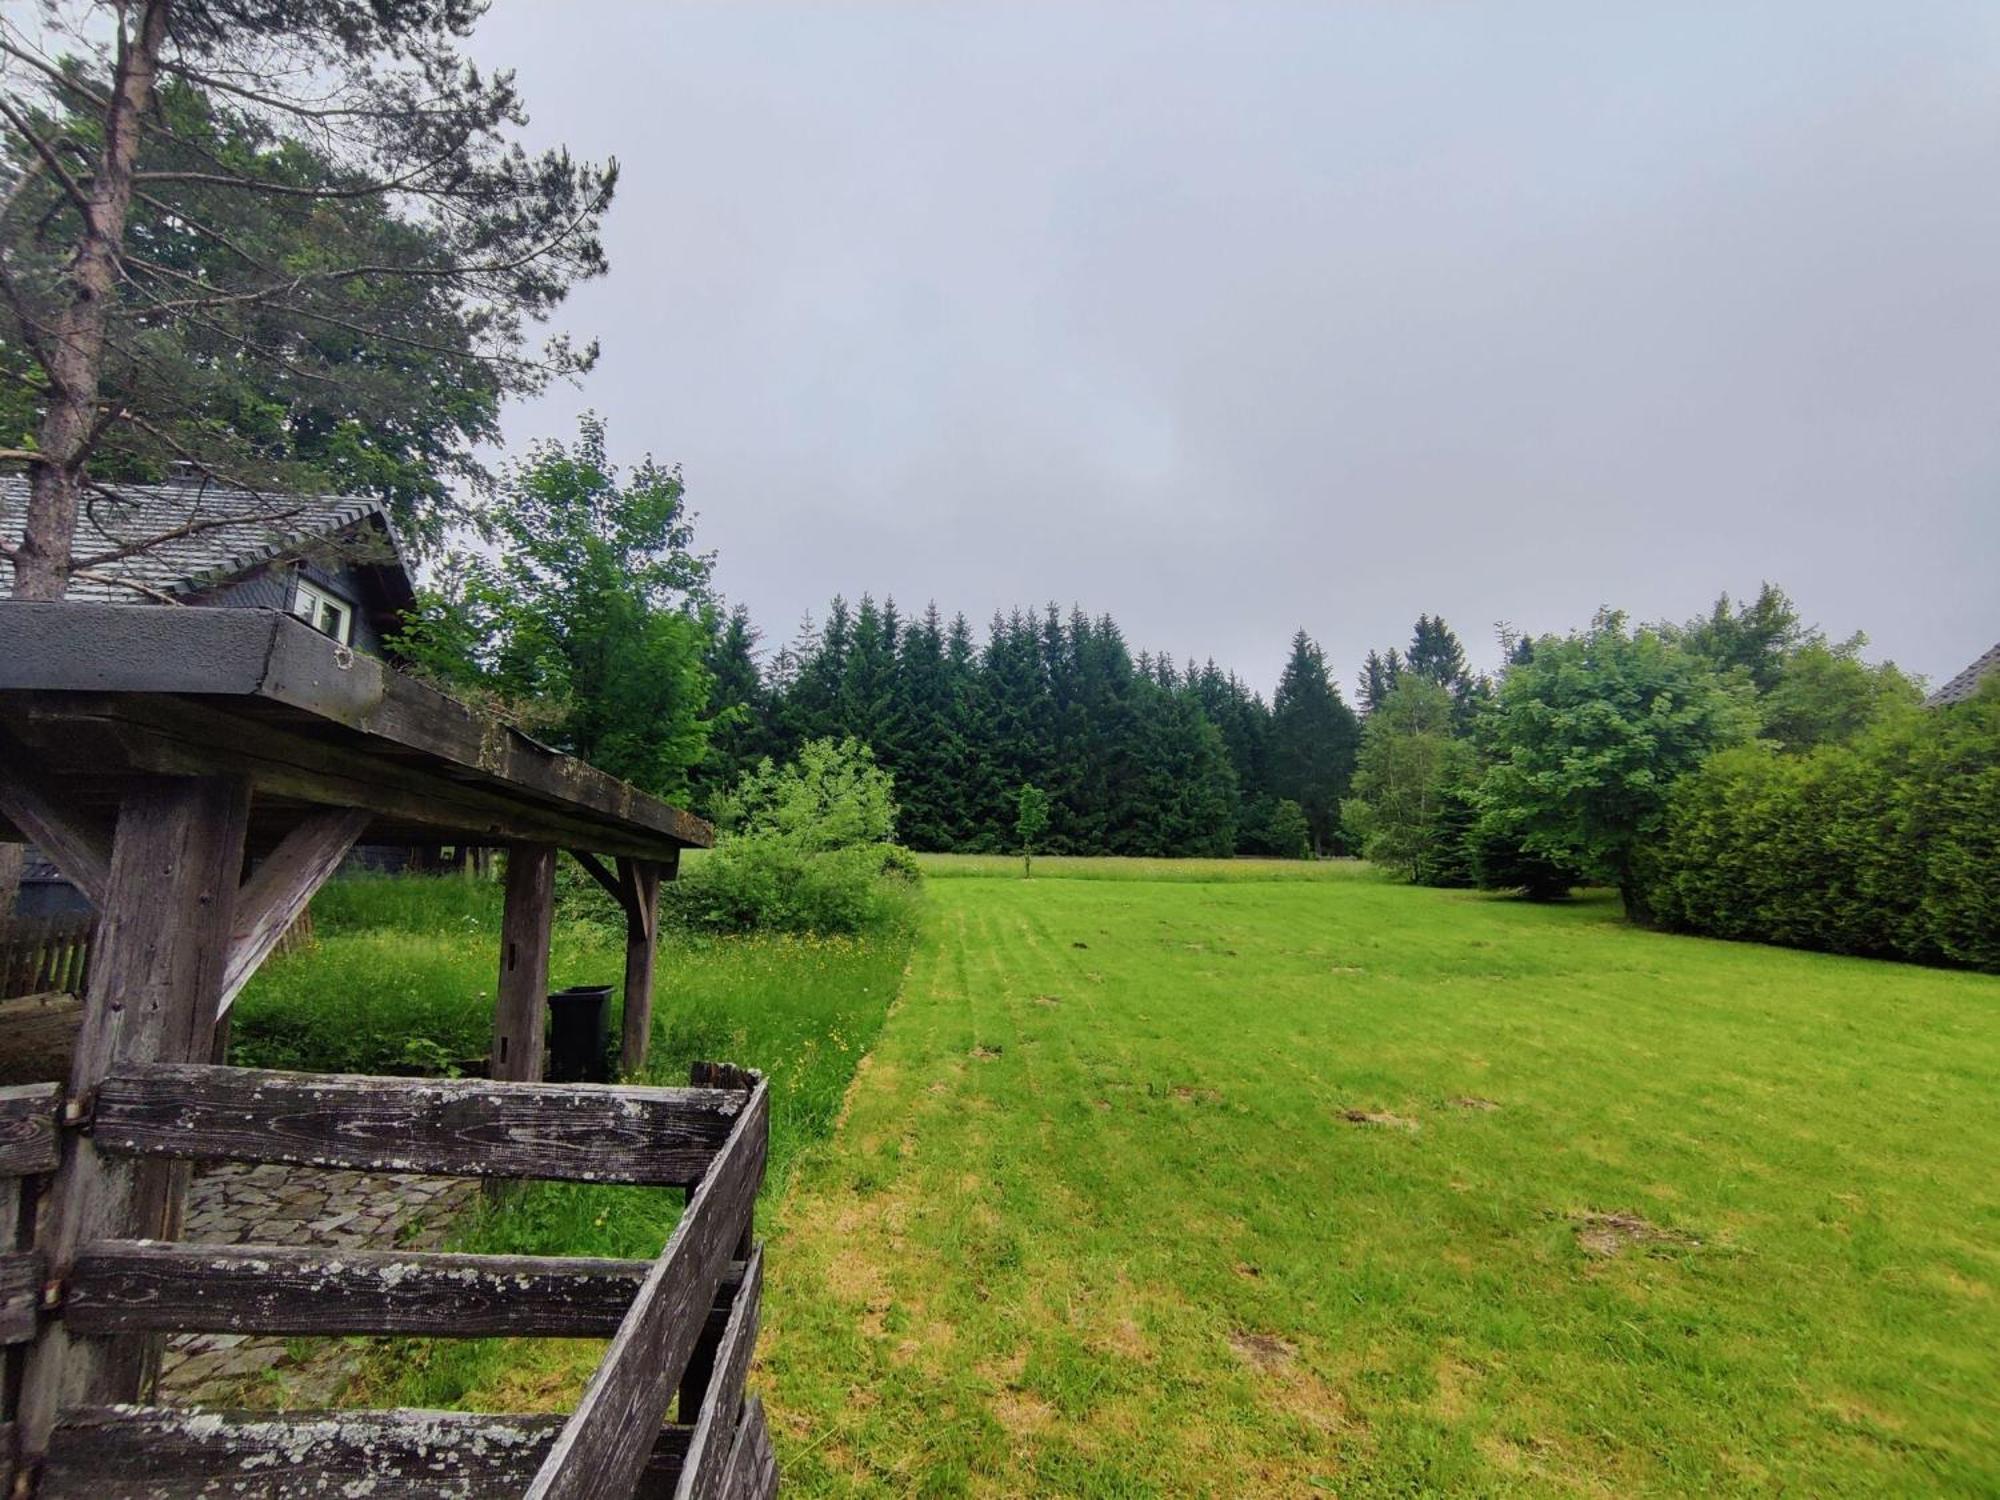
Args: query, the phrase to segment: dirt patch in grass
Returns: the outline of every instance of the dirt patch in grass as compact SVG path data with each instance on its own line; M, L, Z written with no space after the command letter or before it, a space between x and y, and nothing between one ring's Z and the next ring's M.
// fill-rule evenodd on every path
M1034 997L1035 1004L1047 1007L1056 1007L1062 1003L1060 997L1049 994L1044 994Z
M1612 1258L1631 1248L1657 1245L1685 1248L1697 1248L1701 1241L1684 1231L1658 1225L1633 1213L1593 1213L1572 1215L1570 1220L1575 1230L1578 1245L1588 1254L1602 1258Z
M1484 1112L1497 1110L1501 1107L1496 1101L1478 1096L1457 1096L1450 1100L1452 1106L1465 1111Z
M975 1060L982 1061L989 1061L996 1060L1003 1055L1003 1047L986 1044L978 1044L971 1051L969 1055Z
M1181 1085L1171 1089L1171 1097L1180 1101L1207 1104L1221 1103L1222 1096L1217 1090Z
M1030 1394L1014 1390L1004 1390L994 1397L990 1404L991 1413L1002 1428L1012 1435L1036 1433L1049 1426L1055 1418L1055 1409L1050 1403Z
M1420 1127L1418 1121L1385 1111L1366 1111L1358 1109L1348 1109L1341 1112L1341 1118L1349 1123L1416 1132Z
M1288 1368L1297 1356L1297 1347L1287 1340L1272 1334L1235 1330L1228 1336L1231 1349L1244 1361L1261 1371L1274 1372Z

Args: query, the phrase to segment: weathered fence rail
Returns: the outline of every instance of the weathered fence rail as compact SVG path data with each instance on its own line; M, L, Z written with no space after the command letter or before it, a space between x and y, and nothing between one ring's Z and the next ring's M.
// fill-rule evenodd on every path
M57 1424L37 1500L325 1500L326 1496L365 1495L371 1500L518 1500L563 1427L563 1417L403 1410L293 1413L193 1412L165 1408L114 1406L72 1410ZM691 1433L686 1426L666 1426L657 1433L634 1500L666 1500L675 1493Z
M141 1156L192 1157L443 1175L681 1186L700 1181L744 1108L741 1095L732 1091L304 1074L199 1064L145 1064L106 1077L97 1094L93 1132L98 1149Z
M55 1170L61 1157L57 1118L63 1092L56 1084L37 1084L0 1087L0 1395L11 1395L17 1357L10 1348L31 1341L38 1331L41 1293L47 1275L44 1254L25 1245L33 1219L27 1180ZM0 1420L0 1493L12 1493L17 1465L17 1427L12 1420Z
M87 977L96 924L95 913L83 912L37 917L0 917L0 1000L51 992L81 994Z
M89 1129L96 1149L111 1156L294 1162L357 1168L693 1187L661 1256L649 1261L94 1240L79 1246L54 1305L68 1335L117 1340L181 1333L611 1337L609 1351L570 1418L400 1411L274 1414L183 1411L141 1406L82 1406L57 1412L34 1491L37 1500L279 1499L342 1493L416 1497L711 1500L776 1492L761 1410L743 1396L759 1320L763 1257L751 1231L768 1148L768 1088L758 1075L707 1065L696 1068L697 1088L665 1089L310 1075L182 1064L125 1066L104 1079L90 1110L59 1116L56 1086L0 1091L0 1171L47 1172L60 1159L59 1117ZM0 1251L0 1342L31 1337L50 1307L40 1253ZM667 1420L678 1389L679 1425Z

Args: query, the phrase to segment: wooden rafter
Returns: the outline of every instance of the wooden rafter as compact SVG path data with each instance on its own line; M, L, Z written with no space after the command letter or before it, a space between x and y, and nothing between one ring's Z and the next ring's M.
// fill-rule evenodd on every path
M97 819L70 805L55 783L38 769L31 753L7 735L0 735L0 812L49 857L66 878L98 909L103 909L110 864L110 829Z
M308 814L279 844L243 885L238 895L218 1014L226 1014L237 995L306 907L314 893L332 875L370 821L372 815L364 809L337 808Z

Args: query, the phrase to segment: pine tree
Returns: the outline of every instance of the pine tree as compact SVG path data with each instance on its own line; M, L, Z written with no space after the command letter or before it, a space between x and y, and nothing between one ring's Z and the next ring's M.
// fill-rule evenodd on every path
M1339 806L1351 780L1359 739L1359 723L1329 679L1322 649L1301 629L1296 636L1273 703L1271 746L1272 766L1271 789L1277 796L1297 802L1307 817L1316 854L1339 850Z
M967 770L962 724L955 708L952 669L946 653L945 627L934 602L917 622L901 631L897 663L897 716L903 737L894 774L900 809L900 839L911 847L926 850L957 849L963 836L963 818L958 805L960 784Z
M1358 679L1360 713L1365 715L1374 713L1397 686L1404 663L1392 647L1386 659L1371 648Z
M733 786L741 775L770 751L767 717L771 705L757 663L758 635L746 607L738 604L715 626L705 660L713 679L710 701L712 727L707 754L696 780L696 806L708 809L715 793Z

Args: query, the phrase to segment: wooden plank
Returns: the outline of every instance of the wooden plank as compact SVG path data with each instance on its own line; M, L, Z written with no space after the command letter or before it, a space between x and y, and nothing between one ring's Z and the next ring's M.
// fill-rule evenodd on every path
M121 1066L208 1056L243 858L250 789L241 779L218 777L136 782L125 792L118 820L98 941L67 1097L88 1105L108 1073ZM109 1238L161 1238L178 1219L173 1166L112 1158L85 1132L66 1133L42 1237L51 1280L65 1280L80 1246ZM58 1409L136 1396L157 1343L143 1339L75 1341L56 1319L29 1349L18 1410L23 1450L30 1457L41 1452Z
M664 867L657 862L619 858L619 878L631 895L627 909L627 937L624 972L621 1071L624 1076L636 1076L645 1063L652 1030L654 977L658 930L658 903Z
M31 695L29 711L38 737L99 743L94 760L106 761L106 741L118 747L112 775L123 765L169 773L222 767L250 775L259 793L333 805L366 806L377 813L377 837L386 824L399 841L409 841L421 830L430 841L495 846L521 841L594 846L601 851L660 858L679 847L665 835L643 827L619 825L487 782L461 780L458 774L395 758L367 742L335 743L282 726L185 699Z
M472 1079L412 1079L183 1065L133 1065L104 1080L99 1090L91 1135L100 1150L134 1155L223 1159L443 1175L673 1185L699 1181L747 1109L747 1096L722 1090L596 1085L525 1084Z
M725 1485L732 1441L743 1402L743 1392L759 1326L762 1261L761 1246L752 1253L716 1355L713 1372L699 1408L675 1500L718 1500Z
M27 1342L35 1336L42 1287L46 1279L46 1260L40 1252L29 1250L0 1251L0 1345ZM20 1191L17 1182L0 1182L0 1190L12 1195Z
M777 1463L770 1443L760 1398L753 1396L748 1399L731 1448L722 1493L724 1500L760 1500L776 1494L778 1485Z
M0 1001L0 1033L7 1041L0 1053L0 1082L7 1086L43 1086L67 1078L83 1018L83 1002L71 994L45 993Z
M0 1087L0 1179L54 1171L60 1161L56 1117L62 1095L61 1085L46 1082ZM0 1182L0 1188L12 1192L12 1185Z
M562 1417L401 1410L318 1412L284 1414L115 1406L67 1411L52 1437L36 1500L297 1500L348 1495L391 1500L516 1500L554 1443ZM638 1495L665 1494L678 1474L689 1436L687 1429L670 1427L655 1433Z
M515 845L508 849L501 939L502 949L489 1072L492 1079L540 1082L544 1073L549 956L556 850L549 845Z
M616 875L590 851L572 849L571 853L578 865L615 900L630 920L632 912L632 894L623 877L624 859L619 859L620 871Z
M142 1330L292 1335L415 1334L448 1337L516 1336L608 1338L615 1332L651 1265L650 1261L253 1246L202 1246L146 1241L114 1241L88 1247L77 1257L62 1311L75 1332L95 1334Z
M237 995L307 907L312 895L333 874L373 817L364 809L338 808L308 814L259 865L238 894L218 1014L226 1013Z
M364 654L349 651L301 621L277 611L193 607L144 611L122 605L0 601L0 632L10 644L0 663L0 692L11 690L152 695L195 694L282 706L404 751L415 751L439 769L548 800L603 826L648 833L656 855L667 845L708 845L713 835L706 823L446 696ZM574 842L584 847L609 847L585 837Z
M29 749L19 744L11 735L0 733L0 813L44 853L94 906L102 910L109 877L111 832L99 820L75 809Z
M759 1081L722 1150L697 1189L569 1421L526 1494L529 1500L622 1500L632 1492L671 1395L701 1331L702 1318L753 1210L768 1147L768 1085Z

